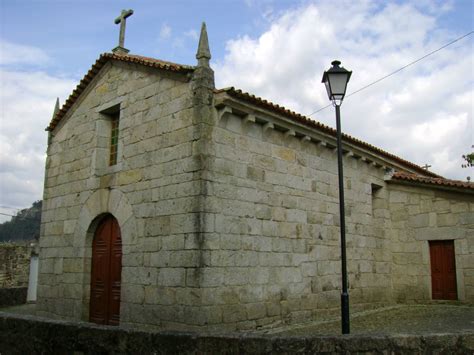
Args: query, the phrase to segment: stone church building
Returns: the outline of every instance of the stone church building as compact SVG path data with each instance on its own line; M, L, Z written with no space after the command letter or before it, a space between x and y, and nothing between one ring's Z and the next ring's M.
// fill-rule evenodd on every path
M270 102L234 88L215 89L206 30L204 24L199 42L196 66L182 65L130 54L122 47L101 55L61 108L57 108L47 129L49 133L40 244L40 265L37 307L41 315L123 326L147 325L170 329L247 330L319 319L339 314L341 277L336 130ZM349 292L352 311L400 303L451 300L474 303L474 183L447 180L419 166L348 135L343 135Z

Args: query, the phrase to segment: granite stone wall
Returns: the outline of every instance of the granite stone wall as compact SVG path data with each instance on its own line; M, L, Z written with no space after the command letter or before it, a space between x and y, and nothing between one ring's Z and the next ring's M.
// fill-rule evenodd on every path
M431 188L389 184L388 200L392 227L390 231L392 258L392 284L395 301L400 302L431 300L431 275L429 245L429 241L440 240L454 240L456 265L458 299L462 301L474 302L474 195L461 192L452 192Z
M214 222L214 229L205 235L209 251L206 256L206 268L201 271L205 277L201 285L203 302L213 308L213 321L231 329L252 329L280 323L294 323L315 319L322 319L331 313L338 312L340 300L340 248L338 189L336 154L334 147L314 143L244 119L226 112L217 124L212 136L213 152L208 171L209 187L207 218ZM375 307L391 301L391 260L389 235L385 233L388 214L387 206L376 202L373 193L373 185L383 186L384 171L363 159L346 156L344 160L347 221L347 232L351 301L355 308Z
M182 299L190 296L185 287L195 282L194 273L189 271L199 261L195 250L196 240L195 227L199 222L198 205L195 197L200 192L199 161L193 154L193 145L198 137L195 128L189 78L184 75L118 62L109 62L95 78L51 135L47 159L40 245L40 265L38 295L38 307L44 316L88 320L90 284L91 248L94 231L102 216L109 213L118 220L121 230L123 247L121 299L121 320L124 324L141 323L159 324L163 321L182 323L187 322ZM118 161L115 166L108 166L108 158L110 135L110 118L106 113L119 105L120 111Z

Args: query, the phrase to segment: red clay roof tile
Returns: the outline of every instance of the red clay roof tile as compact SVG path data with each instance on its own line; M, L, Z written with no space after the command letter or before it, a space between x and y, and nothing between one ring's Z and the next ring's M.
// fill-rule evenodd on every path
M224 89L216 90L216 93L224 92L236 98L244 100L283 115L296 122L325 132L335 137L336 135L336 130L330 127L284 107L261 98L233 87L225 88ZM379 155L389 158L422 174L437 178L441 178L442 177L406 160L385 151L363 141L343 133L342 138L348 142L373 152Z
M105 53L100 55L100 56L92 66L70 95L61 108L52 119L49 125L46 129L48 131L52 131L76 101L81 94L99 71L107 62L112 60L130 63L134 63L159 69L182 73L190 72L194 70L193 66L182 65L152 58L135 55L120 55L112 53Z
M401 172L395 172L390 179L394 180L411 182L431 185L435 185L447 187L465 188L474 190L474 183L461 181L457 180L453 180L442 178L426 177L414 174L410 174Z

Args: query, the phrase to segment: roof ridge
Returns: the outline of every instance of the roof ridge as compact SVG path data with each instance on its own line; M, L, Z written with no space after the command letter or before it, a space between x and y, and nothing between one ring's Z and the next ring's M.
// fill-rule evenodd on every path
M155 58L126 54L119 54L107 52L101 54L66 100L60 109L53 116L46 130L51 132L65 115L104 65L110 60L114 60L138 64L163 70L184 73L192 72L196 67L163 61Z
M225 92L235 97L250 100L262 105L270 109L287 115L292 119L302 124L326 131L327 132L332 135L336 135L336 129L333 128L299 113L250 93L243 91L232 86L217 90L216 93ZM418 165L375 146L342 132L342 136L345 140L382 155L395 160L420 172L435 178L441 178L443 177L425 169Z
M135 58L139 60L154 62L166 65L177 66L194 70L196 66L190 65L177 63L160 59L158 58L151 57L127 53L129 54L119 54L108 52L106 52L101 55L104 55L109 56L114 59L120 59L120 57L126 57Z

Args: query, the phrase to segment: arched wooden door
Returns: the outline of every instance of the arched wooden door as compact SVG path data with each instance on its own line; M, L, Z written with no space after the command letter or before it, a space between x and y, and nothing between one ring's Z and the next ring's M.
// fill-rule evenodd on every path
M110 325L118 325L120 321L120 301L121 281L122 247L120 228L116 219L112 216L106 216L100 223L95 232L92 248L91 283L89 320L94 323Z

